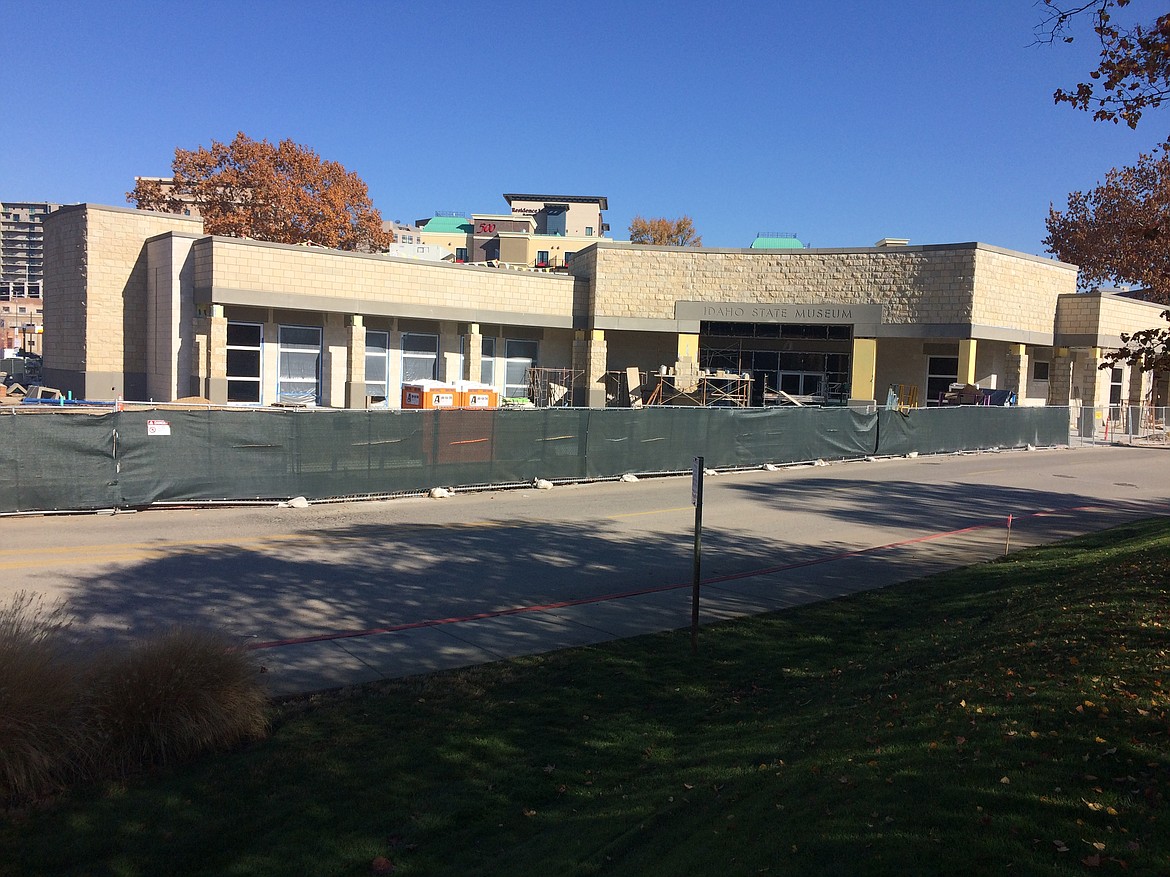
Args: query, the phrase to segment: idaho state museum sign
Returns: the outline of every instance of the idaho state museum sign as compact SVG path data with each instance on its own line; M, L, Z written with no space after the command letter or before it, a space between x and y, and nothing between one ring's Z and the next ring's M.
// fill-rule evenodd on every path
M677 320L727 322L814 324L829 325L855 324L875 325L881 322L882 306L878 304L847 304L826 302L812 303L705 302L678 301L675 307L675 316Z

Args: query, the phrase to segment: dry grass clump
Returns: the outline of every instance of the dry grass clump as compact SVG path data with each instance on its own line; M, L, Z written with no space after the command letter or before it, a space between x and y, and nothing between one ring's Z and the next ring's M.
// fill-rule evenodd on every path
M176 629L131 646L112 648L94 658L69 648L65 635L70 623L63 604L46 607L40 598L22 591L0 606L0 805L25 803L50 792L67 781L125 774L178 761L263 736L267 729L267 701L258 672L247 655L224 636L208 631Z
M90 679L88 698L97 750L109 771L120 773L177 762L211 750L224 749L263 735L267 728L267 702L254 667L245 652L233 647L227 638L210 630L174 629L125 650L111 651L99 657Z
M78 763L86 751L87 730L80 709L80 687L77 668L64 648L63 634L70 624L61 604L46 607L40 598L21 590L0 607L0 801L25 801L77 773Z

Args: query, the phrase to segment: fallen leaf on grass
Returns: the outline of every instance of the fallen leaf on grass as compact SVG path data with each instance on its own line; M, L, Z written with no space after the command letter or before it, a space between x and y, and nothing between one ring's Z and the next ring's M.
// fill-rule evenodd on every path
M1010 784L1011 781L1009 777L1005 776L1001 778L999 782L1002 784Z
M1092 867L1095 868L1100 866L1101 858L1099 854L1093 854L1082 859L1081 862L1088 867Z
M371 871L376 874L385 874L392 873L394 869L392 862L383 856L378 856L371 861Z

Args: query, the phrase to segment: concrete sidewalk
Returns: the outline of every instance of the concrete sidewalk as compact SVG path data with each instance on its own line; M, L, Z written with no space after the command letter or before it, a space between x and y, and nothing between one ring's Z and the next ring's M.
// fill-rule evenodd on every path
M419 622L383 630L337 632L307 641L260 644L253 653L265 671L272 696L302 694L496 661L690 626L691 584L682 582L652 590L589 598L546 606L523 606L484 615ZM787 608L885 586L1003 556L1008 536L1003 524L988 524L916 536L901 541L849 551L828 551L786 566L764 568L704 582L701 591L700 624L708 624ZM1115 505L1025 516L1013 523L1010 548L1014 551L1103 529L1148 516L1149 511Z

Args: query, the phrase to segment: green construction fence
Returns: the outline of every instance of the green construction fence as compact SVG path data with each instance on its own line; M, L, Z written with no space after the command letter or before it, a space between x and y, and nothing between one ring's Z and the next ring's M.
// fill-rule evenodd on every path
M435 486L458 487L519 484L541 478L556 481L690 470L693 456L702 455L708 467L729 468L907 454L1067 444L1069 416L1066 408L972 406L871 412L842 408L697 409L693 408L392 411L238 409L118 411L101 414L43 410L0 414L0 513L145 507L153 503L359 497L423 491Z

